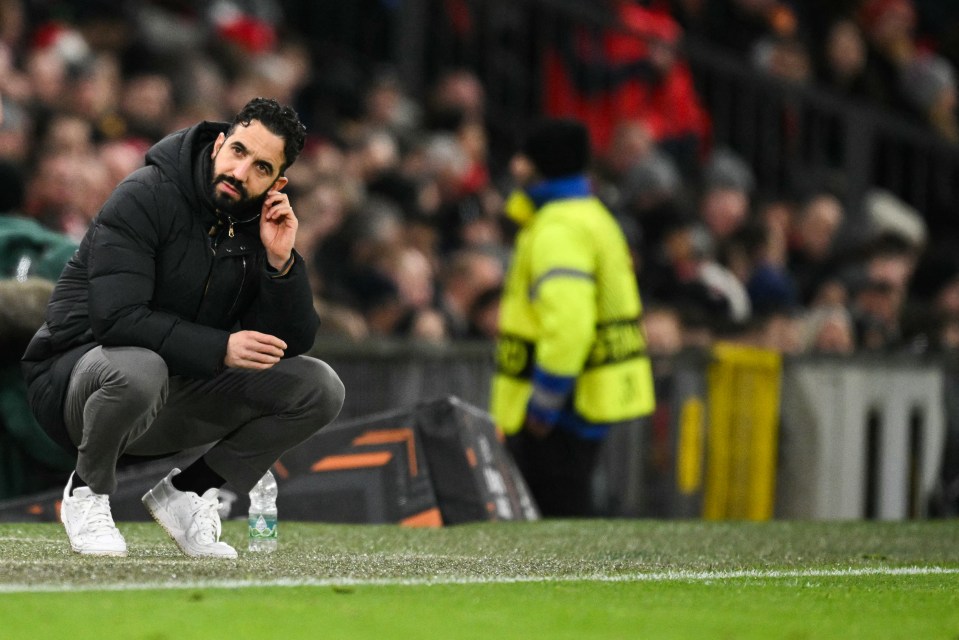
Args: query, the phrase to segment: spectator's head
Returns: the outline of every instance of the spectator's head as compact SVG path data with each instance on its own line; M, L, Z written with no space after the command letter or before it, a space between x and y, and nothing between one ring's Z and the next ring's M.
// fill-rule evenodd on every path
M434 275L432 266L428 258L418 249L410 247L403 247L398 251L386 257L380 266L384 272L389 273L397 288L400 298L407 307L419 309L428 307L432 304L434 296Z
M721 149L714 152L704 168L703 183L704 191L700 206L700 213L705 224L717 240L724 240L730 237L746 223L750 209L750 196L755 184L755 178L751 169L739 156L730 151Z
M799 38L765 38L756 43L753 49L753 61L755 66L774 77L790 82L801 84L810 80L812 73L812 64L810 55L804 43Z
M803 350L802 335L802 325L801 318L795 313L776 311L757 317L757 346L775 351L783 354L792 355L799 354Z
M707 286L703 281L697 279L679 284L670 295L670 303L675 306L682 330L682 345L690 347L709 347L718 335L728 334L735 323L732 316L731 302L724 294Z
M644 309L642 321L649 353L655 356L667 356L674 355L683 349L683 325L681 315L675 307L654 304L648 306Z
M470 167L470 160L466 151L455 136L446 134L437 134L430 137L426 142L423 148L423 153L425 176L435 186L439 200L439 204L456 200L464 194L464 182Z
M3 117L0 123L0 160L6 160L19 163L26 161L31 149L30 138L33 125L29 112L14 101L1 98Z
M33 33L32 47L27 54L26 68L34 99L46 107L57 108L66 98L66 89L70 75L74 73L78 67L86 63L90 54L90 48L80 31L57 22L47 22L39 26Z
M109 174L109 183L113 185L117 184L128 175L143 165L145 153L149 150L145 141L127 140L116 140L104 143L99 146L98 155L101 164L105 167Z
M627 14L626 21L640 35L645 38L649 53L649 62L654 69L662 74L667 74L676 62L678 46L682 36L682 27L671 17L663 12L648 11L641 13L634 10L632 14L632 21Z
M914 301L914 321L919 320L921 328L933 348L955 350L959 345L959 252L955 243L947 239L931 246L924 254L915 272L910 284L910 295Z
M748 194L752 192L755 187L756 179L753 171L743 158L733 151L729 149L720 148L713 151L703 169L703 181L706 188L727 188L740 190Z
M404 230L402 212L393 202L380 198L367 198L358 210L348 215L341 230L342 237L329 237L330 242L344 243L348 246L349 262L358 266L372 265L384 256L393 255L402 250L404 239Z
M897 294L892 284L882 280L871 279L867 276L863 281L853 286L851 290L851 307L856 327L855 331L861 347L872 350L887 348L898 336L901 299Z
M311 255L322 240L340 228L347 214L349 200L344 186L335 178L328 176L320 176L309 189L303 192L298 199L297 215L299 222L296 244L297 250L303 255Z
M482 292L475 300L469 311L469 337L492 339L498 335L499 321L499 313L502 290L499 286Z
M5 85L10 82L10 78L13 74L13 63L11 51L4 44L0 39L0 79L3 79ZM0 125L3 125L3 105L2 94L0 94ZM0 13L1 18L3 13Z
M860 5L858 18L869 38L882 50L906 39L911 40L916 24L916 14L914 6L911 0L867 0Z
M749 212L749 199L747 194L739 189L724 187L715 187L709 189L704 195L701 205L701 216L709 230L717 240L724 240L732 236L746 223Z
M141 72L128 78L121 89L119 106L131 133L153 139L158 139L169 132L169 120L174 111L173 83L167 75L157 72Z
M867 58L866 45L861 31L854 21L846 19L835 22L828 32L825 53L828 72L835 78L840 80L853 78L864 70Z
M407 95L398 76L394 73L386 71L374 78L365 98L365 115L370 124L375 127L382 127L395 132L403 132L411 130L417 126L420 117L418 107Z
M591 154L589 136L586 128L582 123L571 119L548 119L535 124L522 146L521 153L531 164L536 174L543 179L552 179L576 175L585 172L590 164Z
M631 167L626 174L622 184L622 202L630 210L640 214L657 206L665 201L670 201L677 197L682 188L682 177L676 164L669 156L658 151L653 151Z
M24 2L16 1L6 1L0 2L0 41L10 46L18 44L25 34L27 25L27 12Z
M443 276L442 285L445 306L450 313L463 318L470 312L477 300L484 292L499 288L502 283L504 273L501 260L491 253L477 249L463 249L456 252L451 256Z
M45 122L41 134L40 145L46 153L79 156L93 154L93 126L89 120L69 113L60 112L51 115Z
M918 113L927 119L935 114L954 112L957 102L957 86L955 72L951 63L945 58L934 55L922 55L915 58L903 69L901 78L904 92Z
M834 242L844 218L844 211L841 203L835 196L827 193L817 193L804 202L800 210L796 228L798 248L808 259L816 261L823 261L830 255Z
M365 320L371 334L381 336L392 335L406 314L407 309L402 300L395 282L386 276L374 270L365 270L351 279L352 294L356 297L358 308Z
M651 130L646 123L635 120L623 120L616 124L611 139L608 150L605 155L605 164L608 171L616 178L622 177L636 164L642 161L655 151L655 142Z
M382 175L395 169L400 161L400 148L395 136L388 129L374 129L367 132L353 147L351 155L351 160L354 164L359 177L365 182L369 182Z
M430 100L430 107L434 118L442 114L456 112L469 121L482 122L484 117L486 97L484 88L478 77L472 71L465 69L454 69L443 74L432 89Z
M108 53L99 53L80 68L70 81L69 101L71 110L91 120L109 119L102 124L104 136L114 138L123 133L121 123L113 116L120 102L121 84L120 62L115 55Z
M884 235L876 240L866 261L866 270L870 279L885 283L892 287L899 297L904 297L916 267L918 255L910 245L902 239L894 235Z
M847 354L852 353L856 346L855 330L852 318L846 308L840 305L832 305L814 309L803 318L802 335L802 347L804 351L815 353L824 353Z
M954 242L946 241L932 247L924 254L915 271L911 284L910 292L924 306L929 306L953 316L959 317L959 251Z

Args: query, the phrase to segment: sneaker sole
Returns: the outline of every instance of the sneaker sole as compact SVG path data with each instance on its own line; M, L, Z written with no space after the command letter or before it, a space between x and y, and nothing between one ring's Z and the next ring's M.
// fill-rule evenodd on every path
M233 560L237 559L237 554L229 555L213 554L193 551L180 542L176 535L163 521L158 515L162 508L159 503L153 496L151 490L144 495L141 500L153 519L168 535L173 540L180 551L189 557L194 558L208 558L224 560Z
M94 550L78 548L71 543L71 549L76 553L81 555L111 557L127 557L127 551L105 550Z

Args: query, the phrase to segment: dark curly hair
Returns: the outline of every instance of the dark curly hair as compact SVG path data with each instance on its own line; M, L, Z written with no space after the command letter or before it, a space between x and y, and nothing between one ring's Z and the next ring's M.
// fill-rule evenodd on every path
M247 126L254 120L261 122L270 132L284 139L284 151L285 163L280 169L280 176L291 165L295 162L305 143L306 129L295 111L290 107L280 105L276 100L260 97L256 97L249 101L235 117L226 135L231 135L238 125Z

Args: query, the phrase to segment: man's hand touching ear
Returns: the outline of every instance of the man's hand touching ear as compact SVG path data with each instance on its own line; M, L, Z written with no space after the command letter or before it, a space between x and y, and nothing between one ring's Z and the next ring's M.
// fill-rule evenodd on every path
M282 271L287 267L292 254L295 239L298 226L298 222L287 195L277 188L273 188L268 192L262 208L260 219L260 237L266 252L267 258L271 267L278 271Z

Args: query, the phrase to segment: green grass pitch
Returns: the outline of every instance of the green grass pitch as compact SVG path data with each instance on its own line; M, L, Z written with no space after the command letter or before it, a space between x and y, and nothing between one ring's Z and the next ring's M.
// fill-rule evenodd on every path
M72 554L61 526L50 524L0 524L0 638L184 640L188 639L403 638L577 638L862 639L887 638L959 639L959 520L890 523L866 522L742 522L585 520L471 524L437 529L408 529L392 526L281 522L279 552L264 556L244 552L245 523L225 522L224 538L241 549L238 561L191 560L179 554L160 528L151 523L119 523L131 549L127 559L88 558Z

